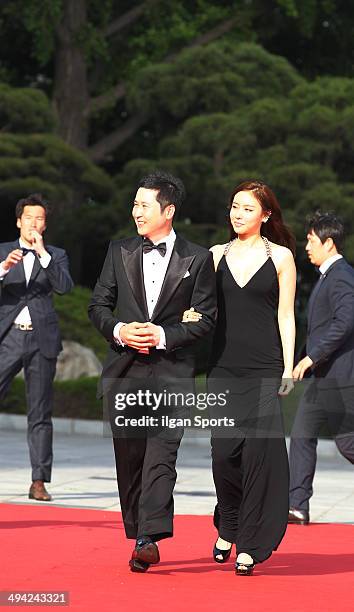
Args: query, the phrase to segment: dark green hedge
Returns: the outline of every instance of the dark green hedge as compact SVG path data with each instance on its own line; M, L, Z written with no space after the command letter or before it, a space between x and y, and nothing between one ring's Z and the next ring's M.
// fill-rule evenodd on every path
M102 402L96 399L97 378L83 378L75 380L54 382L54 403L53 416L60 417L91 419L101 420L102 416ZM17 378L13 381L9 392L5 400L0 403L0 411L21 414L26 414L26 408L25 387L24 380Z
M107 350L107 343L92 324L88 318L87 309L92 294L91 290L77 285L72 292L64 295L55 295L54 298L55 309L58 314L62 338L68 340L75 341L83 345L92 349L100 360L103 360Z

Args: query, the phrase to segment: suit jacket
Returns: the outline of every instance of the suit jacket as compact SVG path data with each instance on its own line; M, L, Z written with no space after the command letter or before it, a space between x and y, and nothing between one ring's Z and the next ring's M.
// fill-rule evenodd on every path
M54 309L52 297L53 292L63 294L71 290L74 285L70 275L67 255L63 249L46 245L46 250L51 254L51 260L47 268L42 267L37 257L35 259L31 276L28 286L26 286L26 281L23 261L11 268L0 283L0 343L21 310L26 306L28 306L34 330L38 340L40 352L48 358L55 358L62 348L57 315ZM20 247L18 239L14 242L0 243L0 261L4 261L11 251Z
M179 378L185 378L194 376L194 356L190 346L199 338L208 333L214 328L216 316L216 299L215 276L212 255L206 249L177 236L163 284L157 303L150 319L147 307L144 285L142 261L142 237L135 237L111 242L100 276L95 287L89 309L89 316L93 323L110 344L108 355L103 367L102 380L112 380L123 375L138 353L129 347L120 347L113 339L113 331L118 320L127 323L135 321L142 322L150 321L163 327L166 337L166 350L158 350L162 360L159 366L161 375ZM189 323L181 323L183 312L192 306L203 315L199 322ZM110 387L108 382L104 387L104 391Z
M334 262L327 271L318 281L314 288L310 297L308 311L308 324L306 350L307 354L314 362L313 370L315 377L328 378L340 380L345 384L354 384L354 270L343 258Z

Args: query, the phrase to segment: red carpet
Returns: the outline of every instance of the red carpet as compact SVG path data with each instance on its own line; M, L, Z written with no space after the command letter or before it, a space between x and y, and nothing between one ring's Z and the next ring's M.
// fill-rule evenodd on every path
M127 565L133 544L125 540L120 515L114 512L70 509L40 505L14 505L0 504L0 590L70 591L70 605L61 609L104 612L177 610L225 612L236 609L243 612L277 611L292 612L352 612L354 605L354 526L346 525L318 524L307 527L290 526L279 550L267 561L257 567L252 577L241 577L234 575L232 562L217 566L209 557L215 535L210 516L178 516L175 520L175 537L160 544L162 562L144 574L131 574ZM21 606L15 609L30 609Z

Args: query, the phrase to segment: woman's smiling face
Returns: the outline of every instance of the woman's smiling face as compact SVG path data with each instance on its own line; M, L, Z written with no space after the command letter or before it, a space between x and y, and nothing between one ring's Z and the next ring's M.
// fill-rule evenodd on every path
M260 232L260 228L263 221L267 219L269 215L263 210L261 205L251 191L241 191L235 194L230 210L230 220L236 234L242 236L255 234Z

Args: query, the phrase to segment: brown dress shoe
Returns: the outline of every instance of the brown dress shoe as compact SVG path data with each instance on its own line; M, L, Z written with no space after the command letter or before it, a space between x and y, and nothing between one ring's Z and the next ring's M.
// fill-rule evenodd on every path
M33 481L29 491L29 499L34 499L38 501L45 501L47 502L52 500L52 497L47 491L42 480L37 480Z
M150 564L143 561L139 561L138 559L132 559L129 561L129 565L132 572L143 573L144 573L149 569L150 565Z
M141 545L137 544L132 554L132 558L129 562L130 569L134 572L138 572L142 573L147 571L150 565L159 563L160 559L158 546L154 543L150 541L151 542L143 542Z

